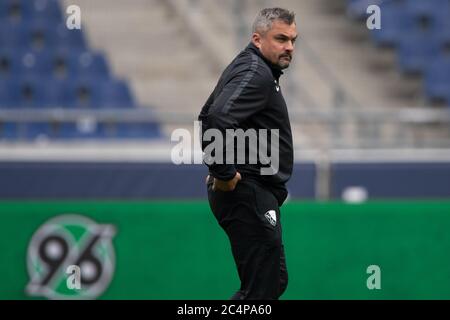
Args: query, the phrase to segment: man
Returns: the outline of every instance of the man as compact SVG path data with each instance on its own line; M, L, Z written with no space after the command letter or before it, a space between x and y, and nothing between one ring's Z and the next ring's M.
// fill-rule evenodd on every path
M198 119L202 122L202 132L212 129L220 130L224 137L229 129L255 130L266 129L278 133L279 143L276 152L279 159L279 167L271 164L272 174L262 174L262 168L268 163L259 158L257 163L225 162L207 163L209 170L207 180L208 198L210 206L218 222L228 236L241 283L240 288L230 299L278 299L286 289L288 280L281 234L280 208L287 196L286 183L291 175L293 164L292 136L287 109L279 83L279 77L283 74L282 70L288 67L291 61L297 36L294 12L279 8L262 9L254 21L251 42L231 63L224 71L216 87L202 109ZM271 142L258 140L259 147L265 144L266 150L271 150ZM205 152L210 142L203 138L202 147ZM215 150L216 154L227 151L224 146L222 150ZM256 146L246 146L247 153Z

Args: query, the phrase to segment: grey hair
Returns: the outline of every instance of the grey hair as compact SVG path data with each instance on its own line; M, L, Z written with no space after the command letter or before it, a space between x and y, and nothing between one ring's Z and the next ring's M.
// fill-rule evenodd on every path
M256 17L253 24L252 29L253 34L256 32L264 34L266 32L271 29L273 21L280 20L284 22L289 25L295 22L295 13L291 11L281 8L275 7L277 8L266 8L261 10Z

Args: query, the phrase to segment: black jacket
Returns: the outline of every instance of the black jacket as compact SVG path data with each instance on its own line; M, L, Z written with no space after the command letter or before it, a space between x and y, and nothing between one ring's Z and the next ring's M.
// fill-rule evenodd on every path
M222 180L231 180L238 170L242 177L255 180L272 190L279 201L280 205L285 199L287 195L285 184L291 176L293 164L293 155L292 136L287 108L279 83L279 78L283 73L280 68L271 64L251 42L230 64L223 72L214 90L204 105L198 118L202 123L202 130L203 134L207 129L215 128L223 132L227 129L264 129L279 129L279 165L278 172L272 175L261 175L260 168L269 166L260 163L259 158L257 164L215 164L208 165L210 174L215 177ZM202 140L202 150L211 142ZM270 140L266 148L271 151Z

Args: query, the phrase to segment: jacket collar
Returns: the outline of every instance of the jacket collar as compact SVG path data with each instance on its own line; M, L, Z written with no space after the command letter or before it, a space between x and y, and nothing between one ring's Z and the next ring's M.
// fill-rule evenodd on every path
M259 56L269 67L271 70L274 77L278 80L279 78L283 73L283 72L280 67L273 64L267 59L266 59L258 48L251 42L250 42L246 48L245 51L250 51L255 54Z

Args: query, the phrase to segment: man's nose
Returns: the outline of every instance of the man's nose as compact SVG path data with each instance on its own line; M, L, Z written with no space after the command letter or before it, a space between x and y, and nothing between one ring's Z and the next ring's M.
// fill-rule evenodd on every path
M292 41L288 41L285 48L286 51L293 52L294 48L294 45Z

